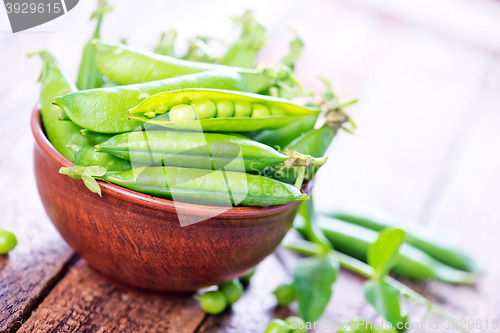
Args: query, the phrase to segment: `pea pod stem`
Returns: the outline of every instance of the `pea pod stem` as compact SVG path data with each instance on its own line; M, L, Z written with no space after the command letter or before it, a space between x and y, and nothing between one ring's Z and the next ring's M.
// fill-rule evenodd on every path
M295 188L300 189L302 186L304 178L305 172L305 168L303 167L302 166L299 170L299 174L296 181L294 185Z
M384 280L389 284L398 290L400 294L405 295L417 303L424 306L429 310L446 320L452 322L452 318L436 305L426 298L400 282L389 276L386 276ZM337 259L342 267L358 274L366 278L372 278L374 271L372 267L366 264L361 261L347 255L334 250L331 250L328 254ZM282 247L302 255L310 256L322 254L322 249L320 245L301 239L295 239L291 240L288 240L280 245ZM454 327L462 332L466 333L467 331L455 324L453 324Z

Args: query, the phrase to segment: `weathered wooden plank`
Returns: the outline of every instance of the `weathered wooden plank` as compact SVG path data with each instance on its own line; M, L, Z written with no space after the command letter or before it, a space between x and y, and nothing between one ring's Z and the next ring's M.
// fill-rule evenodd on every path
M26 230L21 232L16 232L20 241L37 243L38 246L26 247L22 251L15 250L8 256L0 256L0 332L13 332L19 328L32 311L51 289L65 271L64 268L68 265L73 253L60 239L53 231L51 240L46 237L38 239L37 235Z
M17 332L154 332L193 332L205 316L195 300L189 295L165 296L150 294L142 294L130 291L123 291L116 288L106 280L92 270L81 260L68 273L40 305L36 311Z

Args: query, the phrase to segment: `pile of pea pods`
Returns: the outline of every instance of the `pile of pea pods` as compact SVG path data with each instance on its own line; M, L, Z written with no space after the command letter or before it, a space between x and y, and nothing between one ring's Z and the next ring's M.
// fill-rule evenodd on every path
M149 195L189 203L218 206L224 206L230 193L232 206L268 206L307 200L307 195L300 192L304 181L311 180L327 159L323 156L338 130L354 124L342 109L351 102L340 104L324 78L326 92L322 95L304 89L294 74L295 62L300 56L303 43L298 35L291 41L289 53L284 56L280 65L270 68L256 64L258 50L266 43L265 31L249 11L234 21L241 25L241 34L222 56L216 57L209 46L213 40L198 36L191 42L187 54L178 57L174 49L176 34L173 30L161 36L160 44L153 51L143 50L121 43L109 43L101 40L100 31L101 21L110 8L103 0L92 17L97 21L95 31L84 49L76 87L64 74L53 55L47 51L34 52L43 59L41 79L41 116L47 137L57 151L76 166L60 169L61 173L83 181L91 191L101 194L98 179Z

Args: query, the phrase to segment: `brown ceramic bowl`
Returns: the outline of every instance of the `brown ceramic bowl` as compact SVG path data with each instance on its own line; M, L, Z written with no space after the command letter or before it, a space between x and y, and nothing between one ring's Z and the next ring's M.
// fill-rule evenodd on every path
M211 285L224 283L249 271L275 250L290 227L299 207L298 203L266 207L237 207L201 222L181 228L173 201L143 194L101 181L102 198L88 190L82 182L58 173L59 168L74 165L56 151L47 139L42 128L39 110L34 109L31 119L31 126L35 141L34 158L35 174L39 193L47 214L66 242L92 267L114 281L143 290L162 292L172 292L191 291ZM190 204L175 203L195 218L213 215L215 207Z

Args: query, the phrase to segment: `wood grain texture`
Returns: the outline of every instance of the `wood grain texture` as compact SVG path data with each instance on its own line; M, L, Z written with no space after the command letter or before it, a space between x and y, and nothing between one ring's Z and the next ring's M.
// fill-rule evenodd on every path
M51 289L60 279L73 254L73 252L57 237L54 243L47 246L43 246L37 249L33 249L27 253L22 253L19 251L14 251L8 256L0 256L0 310L0 332L13 332L22 325L24 321L43 298L49 293ZM27 237L21 237L23 241Z
M147 295L119 290L88 267L88 265L81 261L75 265L50 294L40 305L35 313L22 327L18 332L98 332L102 333L111 332L148 332L180 332L184 333L193 332L206 315L199 307L196 301L189 296L170 298L153 295Z

